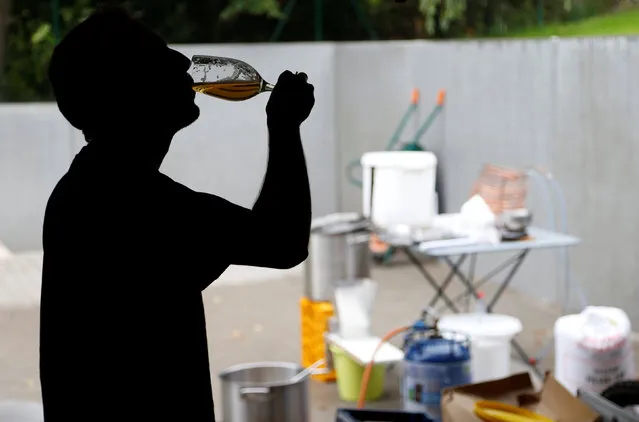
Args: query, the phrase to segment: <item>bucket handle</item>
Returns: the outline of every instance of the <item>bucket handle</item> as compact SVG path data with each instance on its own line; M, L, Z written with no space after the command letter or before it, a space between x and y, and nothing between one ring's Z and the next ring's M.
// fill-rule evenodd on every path
M363 185L363 181L354 174L355 170L361 171L361 165L359 160L355 160L351 162L346 166L346 175L350 183L355 186L361 188Z
M240 390L240 395L242 399L249 400L254 400L265 401L270 400L270 395L271 391L269 387L241 387Z

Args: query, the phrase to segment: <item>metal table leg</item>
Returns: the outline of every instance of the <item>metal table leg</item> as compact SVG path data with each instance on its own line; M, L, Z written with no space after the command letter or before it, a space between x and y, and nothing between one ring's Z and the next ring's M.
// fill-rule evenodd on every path
M446 295L445 291L446 289L454 279L455 274L459 273L461 265L463 264L467 257L467 255L461 255L456 263L450 262L451 269L441 285L441 289L438 291L429 304L430 307L434 307L440 298L448 303L455 303Z
M479 283L472 283L472 275L468 277L463 274L455 263L448 257L443 257L444 260L451 269L451 272L466 286L466 292L460 297L471 296L478 297L477 287L487 282L502 270L511 265L511 267L506 275L499 285L498 289L486 307L487 313L492 313L494 307L512 281L528 254L529 250L524 250L519 253L498 267L496 267L500 270L489 276L483 278ZM515 350L522 360L533 369L538 376L543 377L541 370L537 366L516 339L512 339L512 344Z
M466 289L464 296L468 297L471 296L475 298L479 298L478 292L476 291L476 287L471 280L473 276L469 275L467 278L462 272L448 256L444 256L443 259L451 269L453 276L456 276L464 285Z
M520 267L528 253L528 250L523 250L514 257L506 261L507 265L501 265L496 268L500 271L493 271L494 274L488 275L475 284L472 280L473 274L467 277L460 269L459 260L457 264L448 256L443 257L444 262L449 266L453 277L457 277L465 286L466 292L454 299L458 300L467 296L479 297L477 290L479 286L489 281L497 274L510 265L512 265L508 273L502 282L501 282L497 291L487 306L487 311L490 312L503 293L510 283ZM457 300L452 300L454 302Z
M506 260L502 263L489 272L476 282L474 284L475 289L477 289L485 284L490 281L500 273L514 263L519 259L519 255L514 255ZM469 297L468 292L463 292L452 299L453 303L457 303L463 299ZM469 281L474 279L474 275L469 277Z
M517 272L528 254L529 250L524 250L519 253L515 262L495 293L491 301L487 306L487 311L492 313L492 309L500 298L503 293L508 286L511 282L514 276Z
M431 274L427 271L414 253L407 247L403 247L402 249L409 259L415 266L422 275L436 291L436 296L431 302L431 307L434 302L436 302L440 296L451 310L458 313L459 311L453 302L445 295L444 290L452 280L454 275L452 271L444 282L440 285ZM461 257L458 265L464 262Z
M503 294L505 290L509 285L523 263L528 254L529 250L523 250L518 254L515 262L495 293L492 299L486 308L488 313L492 313L494 307ZM538 376L543 378L543 374L536 364L534 364L530 357L516 339L514 339L510 342L525 364L529 365Z

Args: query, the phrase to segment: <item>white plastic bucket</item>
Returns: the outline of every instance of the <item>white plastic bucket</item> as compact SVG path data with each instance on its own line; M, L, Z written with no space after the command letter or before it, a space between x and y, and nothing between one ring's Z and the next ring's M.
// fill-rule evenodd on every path
M437 161L436 156L430 152L420 151L382 151L363 154L361 161L363 172L363 215L368 218L379 227L389 229L399 226L407 226L413 228L428 228L437 214L435 185Z
M522 323L516 318L506 315L479 313L470 314L456 314L443 316L440 320L438 325L441 330L456 332L468 336L471 341L471 368L473 383L509 377L511 370L511 342L514 336L522 331Z

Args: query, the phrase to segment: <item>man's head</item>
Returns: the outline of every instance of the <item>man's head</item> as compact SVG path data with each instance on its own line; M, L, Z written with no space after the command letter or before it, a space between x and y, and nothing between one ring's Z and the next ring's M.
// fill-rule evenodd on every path
M192 123L199 115L199 110L194 103L195 93L191 90L192 80L186 72L191 62L185 56L167 47L166 43L149 29L119 8L111 8L98 11L72 30L55 48L48 71L49 77L60 111L73 126L83 131L88 139L100 137L125 136L129 133L172 136L176 132Z

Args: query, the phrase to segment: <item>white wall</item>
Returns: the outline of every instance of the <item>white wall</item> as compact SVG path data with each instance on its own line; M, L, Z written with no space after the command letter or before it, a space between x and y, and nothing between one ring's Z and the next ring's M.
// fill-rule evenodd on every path
M421 89L420 121L431 111L439 88L448 92L445 110L425 136L425 145L439 154L448 210L459 210L484 162L514 166L542 165L552 170L567 194L569 231L583 238L583 244L572 253L574 271L593 303L623 307L639 325L638 247L639 221L635 216L639 201L636 187L639 175L639 40L628 38L599 39L443 42L384 42L376 43L185 46L179 47L183 52L234 56L252 63L266 79L274 82L282 69L305 70L316 87L317 108L303 130L316 216L338 210L360 210L361 191L347 182L343 166L368 150L383 149L408 106L412 87ZM39 248L42 216L47 195L82 142L51 105L0 106L0 239L15 250ZM231 103L203 97L197 98L203 113L199 121L179 134L162 170L194 188L216 193L249 207L258 193L266 162L265 107L268 94L242 103ZM564 293L555 252L533 253L513 285L522 291L555 300ZM548 226L540 188L531 184L531 204L537 225ZM403 139L408 140L417 127L412 121ZM497 260L484 259L483 270Z
M10 249L17 251L41 248L41 230L46 201L57 180L63 175L72 159L84 143L82 134L66 123L54 104L5 105L0 105L0 238ZM195 189L215 193L241 205L251 207L259 192L267 161L267 142L265 106L269 96L265 94L245 102L233 103L198 95L197 102L201 109L201 117L196 123L178 134L162 168L165 173ZM195 53L225 55L241 58L254 65L267 80L274 82L284 69L306 71L315 87L316 105L311 117L303 124L302 133L311 183L314 215L320 215L336 211L338 198L336 194L337 175L335 162L337 153L334 118L334 58L335 46L331 44L308 46L292 44L283 46L266 45L236 46L178 46L179 50L190 56Z
M17 251L25 249L40 248L42 219L48 196L58 180L66 170L74 147L72 139L72 128L67 124L54 105L46 104L12 105L0 104L0 239L11 249Z

